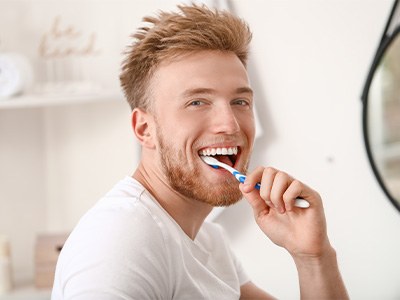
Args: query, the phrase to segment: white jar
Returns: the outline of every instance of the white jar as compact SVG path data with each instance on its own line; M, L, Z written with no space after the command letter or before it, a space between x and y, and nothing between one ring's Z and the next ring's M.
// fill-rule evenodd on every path
M12 277L11 266L10 245L9 240L6 236L2 235L0 235L0 295L3 295L9 292L12 288Z

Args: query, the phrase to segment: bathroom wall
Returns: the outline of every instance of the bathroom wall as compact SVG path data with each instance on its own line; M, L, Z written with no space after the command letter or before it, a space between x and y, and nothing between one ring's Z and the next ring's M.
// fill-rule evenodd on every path
M400 215L385 197L373 175L367 159L362 136L361 112L362 106L360 98L365 78L392 5L392 1L332 1L252 1L251 6L235 0L237 9L243 17L249 21L254 35L250 72L256 92L257 108L264 133L258 140L252 162L253 166L261 164L281 168L319 191L324 201L330 239L337 252L341 270L352 299L400 299L400 258L400 241L399 237ZM299 299L297 277L295 267L289 255L266 239L252 220L252 212L244 202L235 207L229 208L216 220L226 227L234 248L254 281L281 299Z
M252 162L253 167L260 164L281 168L318 190L324 199L330 239L337 251L342 273L352 299L400 299L400 270L398 229L400 225L400 213L394 209L378 186L368 163L362 138L360 97L366 74L373 56L391 6L391 1L331 0L284 1L262 0L241 1L232 1L238 14L248 21L253 30L253 40L249 70L257 101L256 107L263 134L258 138ZM117 101L29 109L0 110L0 230L12 238L14 276L17 283L31 281L33 274L33 247L36 233L69 231L86 210L119 179L133 171L138 160L139 152L129 127L129 109L123 101ZM23 20L27 17L38 26L45 20L34 19L43 14L50 24L58 10L66 13L64 21L78 22L86 32L93 28L91 22L81 23L81 18L97 13L116 22L99 22L100 16L94 19L99 33L107 32L97 45L103 50L101 59L82 68L82 78L92 78L109 88L118 88L117 78L121 51L129 40L127 36L139 23L141 16L172 5L173 1L43 1L37 2L0 0L0 52L13 50L24 51L24 44L30 37L19 26L15 36L3 28L10 10L15 14L24 12L24 16L16 15ZM298 287L295 266L287 253L267 240L254 223L251 211L245 201L224 210L216 220L225 227L234 249L253 281L280 299L298 299ZM44 82L49 74L42 69L38 80ZM26 54L33 58L33 50L27 49ZM81 15L73 17L78 9Z
M35 107L25 107L5 108L0 105L0 234L6 234L10 239L12 254L13 277L16 288L32 284L34 273L34 250L37 234L69 232L81 217L116 181L133 172L139 159L139 149L130 127L130 109L119 89L118 75L123 52L131 40L129 36L140 24L141 18L160 9L173 7L173 1L107 1L41 0L33 2L28 0L0 0L0 54L12 52L24 55L30 60L34 73L34 83L23 96L41 98L43 93L51 99L54 94L54 104L50 99ZM94 98L105 93L115 95L105 101L79 101L79 94L84 99L93 94ZM71 103L66 102L62 105L55 104L60 95L71 98ZM46 46L47 55L41 54L40 46L45 35L48 39ZM59 56L69 50L73 55ZM17 98L8 101L18 102L24 99ZM88 50L83 56L78 52ZM92 33L96 38L91 42Z

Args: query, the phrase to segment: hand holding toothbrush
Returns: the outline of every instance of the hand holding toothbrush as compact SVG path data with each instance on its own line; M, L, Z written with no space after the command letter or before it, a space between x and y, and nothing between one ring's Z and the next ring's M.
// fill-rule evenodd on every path
M206 156L202 156L203 161L216 168L221 167L229 171L241 183L239 187L243 195L253 208L255 218L257 223L263 232L276 244L287 249L297 262L301 263L304 258L314 260L317 264L326 259L332 263L331 258L335 256L334 251L329 242L326 230L326 223L321 199L317 192L285 173L269 167L269 168L260 167L246 176L233 168L211 157Z
M331 245L327 235L326 224L322 202L318 193L306 185L281 171L271 168L258 167L255 171L248 174L244 184L240 184L239 188L252 207L256 222L264 233L277 245L285 248L293 258L298 271L302 298L331 299L349 299L340 274L335 251ZM301 198L309 202L311 206L306 209L294 207L295 198ZM254 186L257 182L261 183L260 193Z
M332 250L330 246L326 231L326 223L321 199L318 193L306 185L283 172L270 167L259 167L247 175L245 182L239 186L243 195L252 207L256 221L263 232L276 244L288 250L293 257L319 257L328 250ZM310 207L306 209L295 207L294 203L296 198L302 198L310 203ZM261 186L259 192L254 186L259 182Z

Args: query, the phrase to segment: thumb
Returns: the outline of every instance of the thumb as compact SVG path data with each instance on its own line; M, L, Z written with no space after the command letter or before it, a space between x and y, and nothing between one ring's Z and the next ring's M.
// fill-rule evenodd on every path
M270 208L269 207L261 197L258 190L251 186L250 185L241 183L239 186L239 188L242 193L244 197L251 206L256 217L260 215L261 213L266 214L268 213Z

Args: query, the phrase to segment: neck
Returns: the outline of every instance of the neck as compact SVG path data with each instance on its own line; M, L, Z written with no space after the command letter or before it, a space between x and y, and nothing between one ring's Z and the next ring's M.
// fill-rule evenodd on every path
M178 224L186 234L193 240L194 240L199 230L205 219L212 209L212 206L197 200L187 198L172 188L167 179L163 176L160 177L161 172L154 172L151 167L147 167L141 162L133 175L133 177L143 185L152 195L156 200Z

